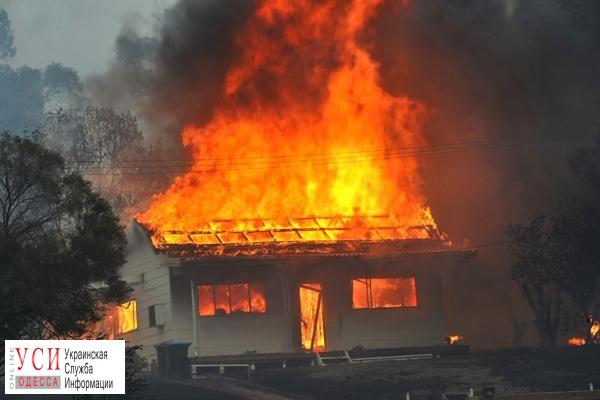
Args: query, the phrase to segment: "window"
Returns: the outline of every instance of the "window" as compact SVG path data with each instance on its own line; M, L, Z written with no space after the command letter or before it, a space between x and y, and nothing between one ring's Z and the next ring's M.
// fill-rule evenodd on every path
M157 326L156 325L156 313L155 306L153 305L151 306L150 306L148 310L149 312L149 327Z
M266 313L266 307L265 292L263 284L249 283L242 283L240 284L216 285L204 285L198 286L198 311L200 316L229 315L233 313Z
M370 278L354 279L352 282L352 302L353 309L393 308L396 307L412 307L417 306L417 302L415 278Z
M104 330L109 339L117 338L117 335L133 331L137 329L137 305L136 300L132 300L112 308L106 313L104 321Z
M149 327L159 327L164 326L165 323L164 304L155 304L148 307L148 319Z

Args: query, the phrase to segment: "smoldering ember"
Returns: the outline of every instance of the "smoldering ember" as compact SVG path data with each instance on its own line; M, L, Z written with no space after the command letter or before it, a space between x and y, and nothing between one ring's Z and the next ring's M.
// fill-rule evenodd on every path
M109 340L125 340L125 393L121 398L188 399L535 399L600 399L600 73L600 3L595 1L531 0L250 0L102 0L70 1L0 0L0 331L2 340L95 340L98 355ZM5 391L15 387L14 348L1 351Z

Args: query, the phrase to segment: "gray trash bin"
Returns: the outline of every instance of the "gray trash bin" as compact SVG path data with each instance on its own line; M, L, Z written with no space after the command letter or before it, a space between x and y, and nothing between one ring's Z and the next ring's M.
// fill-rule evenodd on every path
M191 377L191 373L188 355L188 347L192 344L189 342L168 341L155 346L159 365L159 374L161 378L187 379Z

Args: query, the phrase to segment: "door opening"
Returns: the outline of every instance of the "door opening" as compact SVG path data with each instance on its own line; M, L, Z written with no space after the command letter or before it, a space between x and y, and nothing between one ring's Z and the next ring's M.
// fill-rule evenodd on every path
M299 288L301 323L301 341L302 349L308 351L323 351L325 348L325 340L323 318L323 303L322 288L320 284L301 284Z

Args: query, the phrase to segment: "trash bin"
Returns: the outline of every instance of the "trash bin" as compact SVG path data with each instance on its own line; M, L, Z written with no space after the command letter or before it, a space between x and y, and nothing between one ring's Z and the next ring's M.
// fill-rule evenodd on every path
M191 377L191 372L188 357L188 347L192 344L189 342L168 341L155 346L159 365L159 376L162 378L187 379Z

